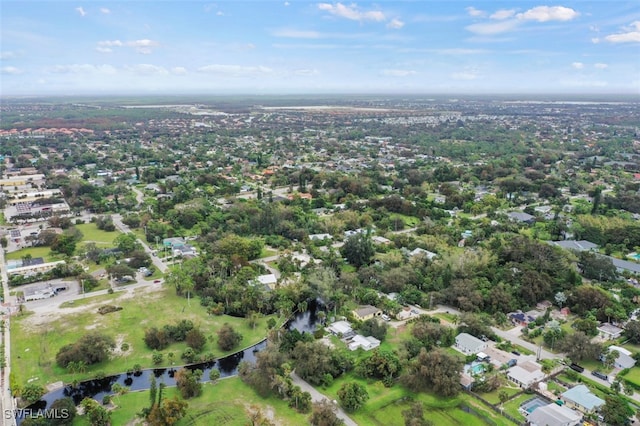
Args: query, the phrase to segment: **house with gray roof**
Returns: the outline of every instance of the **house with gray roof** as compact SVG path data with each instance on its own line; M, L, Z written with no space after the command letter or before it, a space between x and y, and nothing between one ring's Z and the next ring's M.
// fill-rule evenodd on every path
M597 251L599 246L596 244L586 240L565 240L563 241L554 241L553 244L565 249L579 251L579 252L586 251Z
M593 394L585 384L579 384L561 394L561 400L565 402L565 405L569 408L573 408L585 414L593 413L605 404L605 401Z
M536 408L528 417L527 419L530 425L535 426L574 426L579 424L582 418L581 414L565 406L561 406L555 403L550 403L550 404Z
M474 355L486 349L487 347L487 343L467 333L459 333L455 338L454 348L458 350L466 355Z
M601 355L600 358L603 362L606 355L606 353L616 350L618 352L618 356L614 363L614 367L621 369L632 368L636 365L636 360L632 357L632 353L626 349L615 345L612 345L606 348L606 352Z
M511 212L507 213L507 216L513 221L521 223L525 223L530 224L534 222L535 220L535 216L523 212L519 212L515 211L517 212Z

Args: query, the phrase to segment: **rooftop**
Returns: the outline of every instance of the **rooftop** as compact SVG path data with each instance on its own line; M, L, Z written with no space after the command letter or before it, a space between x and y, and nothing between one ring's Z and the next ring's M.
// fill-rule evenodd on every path
M593 394L586 385L580 384L566 391L562 394L562 398L573 402L583 407L588 410L594 409L604 405L605 401Z

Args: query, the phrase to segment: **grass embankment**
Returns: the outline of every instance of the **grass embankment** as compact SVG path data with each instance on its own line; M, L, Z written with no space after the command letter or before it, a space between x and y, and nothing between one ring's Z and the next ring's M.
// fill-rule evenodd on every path
M133 297L122 295L110 300L108 296L100 296L82 312L75 312L64 315L64 308L40 324L33 321L31 315L17 316L12 320L12 369L19 384L24 384L31 378L44 385L61 380L67 383L94 377L98 371L107 375L124 372L139 363L143 368L153 367L152 358L153 351L147 348L143 340L145 329L153 327L161 328L165 325L177 323L180 319L189 319L202 330L209 340L202 353L211 353L216 357L221 357L261 341L266 336L266 323L269 317L261 318L256 328L250 328L244 319L227 316L210 316L197 300L191 300L190 305L185 298L176 296L173 289L164 289L158 292L147 293L142 289L138 289ZM113 337L117 344L116 354L110 360L88 367L86 372L73 374L55 364L55 356L62 346L73 343L90 331L98 331ZM244 336L238 348L232 351L222 351L216 346L217 331L226 321ZM170 365L167 353L173 352L175 365L184 364L180 356L187 346L184 342L172 344L161 353L165 354L163 365ZM97 313L98 306L111 303L124 309L103 316ZM130 348L125 354L117 350L126 342ZM88 303L83 299L74 303L75 307Z
M207 426L211 425L244 426L251 423L250 415L260 410L265 417L269 417L275 424L285 426L295 426L308 424L308 414L299 414L287 406L288 402L274 397L263 398L238 378L222 379L215 384L208 383L204 384L202 396L188 400L187 416L179 421L175 426ZM142 408L149 405L149 391L141 391L127 394L118 397L113 402L117 407L112 413L112 425L125 425L136 420L136 413L140 412ZM165 389L163 398L172 398L178 393L175 387ZM73 426L84 426L90 423L85 419L79 418L73 422Z

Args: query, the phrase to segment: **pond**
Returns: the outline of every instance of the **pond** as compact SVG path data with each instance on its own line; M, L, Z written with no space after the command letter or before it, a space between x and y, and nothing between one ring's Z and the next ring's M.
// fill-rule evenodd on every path
M216 360L212 362L194 364L183 366L173 366L169 368L159 368L143 370L137 373L124 373L106 377L102 379L94 379L82 382L75 386L69 385L48 393L39 401L28 408L35 410L46 410L55 400L66 397L71 397L77 406L85 397L93 398L99 402L107 395L112 394L111 389L114 384L128 387L132 391L136 391L149 389L151 377L155 377L157 384L163 383L167 386L175 386L174 374L183 367L193 370L199 369L203 371L201 382L209 381L209 372L213 369L220 370L220 378L228 377L237 375L240 362L245 361L253 364L256 359L256 353L266 348L266 339L257 344L231 355ZM296 313L283 327L289 330L296 329L301 332L314 332L317 321L317 314L321 309L321 305L317 301L313 301L308 304L307 311ZM18 424L23 419L18 418Z

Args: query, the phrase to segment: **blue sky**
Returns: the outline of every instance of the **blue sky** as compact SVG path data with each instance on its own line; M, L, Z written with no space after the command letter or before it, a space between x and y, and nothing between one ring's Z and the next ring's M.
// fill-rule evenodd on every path
M438 1L328 2L255 0L251 1L142 1L0 0L0 95L161 94L253 94L364 93L432 94L447 93L591 93L640 94L640 7L638 1L563 1L556 3L521 1Z

